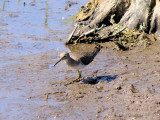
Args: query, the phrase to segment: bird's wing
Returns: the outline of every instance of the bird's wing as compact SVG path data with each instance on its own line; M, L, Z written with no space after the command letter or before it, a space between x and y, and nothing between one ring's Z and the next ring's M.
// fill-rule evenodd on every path
M81 58L81 62L85 65L87 65L92 62L94 58L92 57L94 56L84 56L82 57Z
M71 57L76 61L82 60L80 61L85 65L87 65L92 62L94 58L98 53L100 51L101 47L100 45L97 45L92 51L88 52L81 52L77 53L75 52L71 54Z
M80 58L82 63L85 65L87 65L93 61L95 56L97 55L101 48L99 47L95 47L93 51L85 54L85 55Z

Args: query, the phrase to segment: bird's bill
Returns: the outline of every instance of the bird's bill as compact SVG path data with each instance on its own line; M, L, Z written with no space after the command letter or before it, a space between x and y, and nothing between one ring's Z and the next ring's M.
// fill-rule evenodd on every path
M55 63L54 67L59 63L62 59L60 59Z

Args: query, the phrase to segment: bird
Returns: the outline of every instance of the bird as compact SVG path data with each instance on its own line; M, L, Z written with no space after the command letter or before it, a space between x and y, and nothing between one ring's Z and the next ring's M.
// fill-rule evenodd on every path
M87 52L83 53L83 56L81 52L81 54L70 55L68 51L67 53L66 51L61 53L60 55L60 59L54 64L54 68L59 62L64 61L65 61L66 64L70 67L78 71L78 78L77 78L73 81L71 82L79 82L81 77L83 76L81 76L81 72L80 70L84 68L84 67L88 65L93 61L95 57L99 52L101 49L103 47L98 44L96 44L96 46L93 50L92 52Z

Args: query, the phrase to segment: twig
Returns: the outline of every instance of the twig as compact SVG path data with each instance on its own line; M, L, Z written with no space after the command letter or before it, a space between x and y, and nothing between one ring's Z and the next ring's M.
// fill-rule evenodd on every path
M93 33L95 32L95 29L91 29L91 30L84 33L78 37L78 39L74 42L76 43L83 37Z
M120 28L121 27L117 27L113 29L108 28L106 29L101 30L103 31L108 31L112 32Z
M111 35L107 37L112 37L116 35L126 29L126 27L124 27L124 28L112 35Z
M46 101L47 103L48 101L48 96L52 94L53 93L45 93Z
M95 32L95 29L91 29L91 30L84 33L79 37L81 37L86 36Z
M74 29L70 35L66 43L69 43L76 30L79 25L76 24L75 28Z
M103 23L102 26L98 28L96 28L96 31L100 31L104 26L105 28L105 25Z
M89 35L95 32L96 31L100 31L105 25L103 23L101 27L92 29L86 32L81 35L80 35L76 41L76 44L79 40L80 39L85 36Z
M118 31L112 35L108 36L102 39L105 39L115 36L119 33L126 29L128 27L124 27L124 28L119 31Z
M137 92L133 84L131 84L130 89L132 92L133 93L137 93Z
M48 97L49 93L46 93L46 102L48 102Z

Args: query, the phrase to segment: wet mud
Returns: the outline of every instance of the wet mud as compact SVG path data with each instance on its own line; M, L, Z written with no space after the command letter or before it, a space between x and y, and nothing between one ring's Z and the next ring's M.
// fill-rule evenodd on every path
M38 119L42 120L49 119L99 119L129 119L148 120L152 119L156 120L160 120L160 77L159 58L160 51L158 48L160 42L157 40L155 44L146 49L135 48L135 49L128 51L116 51L109 48L105 48L96 56L95 60L82 71L82 78L81 82L72 84L65 86L65 84L74 80L77 76L77 71L73 70L65 65L63 62L55 67L52 67L58 58L57 53L53 50L42 52L37 54L18 57L4 58L13 62L3 65L0 72L1 76L1 109L3 109L3 113L1 115L1 119L10 118L16 119L18 117L21 119ZM99 81L94 82L94 79Z
M26 15L31 13L24 12L18 12L14 11L15 15L11 15L10 10L4 10L0 14L1 19L0 22L1 27L0 30L0 96L0 119L5 120L17 120L17 118L21 120L76 120L74 119L83 120L152 120L160 120L160 48L159 50L160 41L158 40L147 48L136 47L128 51L117 51L112 43L108 43L100 44L105 47L100 52L95 58L93 62L83 69L81 81L67 86L65 84L71 82L78 76L77 71L70 68L63 62L59 63L56 67L52 67L58 59L60 51L80 52L78 51L91 51L94 46L85 44L64 46L65 40L74 27L63 27L63 31L60 26L54 27L57 23L52 24L48 21L48 27L46 27L45 21L39 21L38 23L23 21L24 23L19 23L20 26L14 27L22 17L22 13ZM40 5L44 2L36 2L34 6L30 6L27 2L25 7L32 7L33 12ZM75 10L71 7L66 14L71 14L70 11ZM22 32L20 28L25 24L27 25ZM50 20L54 19L53 16L49 15ZM35 28L37 32L33 32L33 28ZM64 21L58 21L64 24ZM45 29L40 29L41 27L45 27ZM23 5L23 1L19 3ZM76 8L76 4L72 6ZM4 4L9 5L9 2ZM62 27L66 25L61 24ZM25 29L30 27L31 29Z
M121 51L115 51L111 49L103 49L93 62L87 67L83 71L83 76L85 76L98 79L99 82L95 84L83 82L86 78L82 79L81 83L74 84L67 86L63 86L64 83L73 80L72 75L78 74L74 71L67 73L67 70L61 71L66 73L66 78L58 83L53 84L54 88L57 92L55 97L60 101L67 101L60 110L61 112L55 114L57 118L67 119L77 119L75 118L84 119L97 119L120 120L127 119L150 120L150 119L159 120L160 118L159 112L160 104L159 105L160 97L160 83L160 79L159 58L160 60L158 47L160 44L159 40L155 44L146 49L136 48L132 50L123 52ZM56 86L61 87L57 89Z

